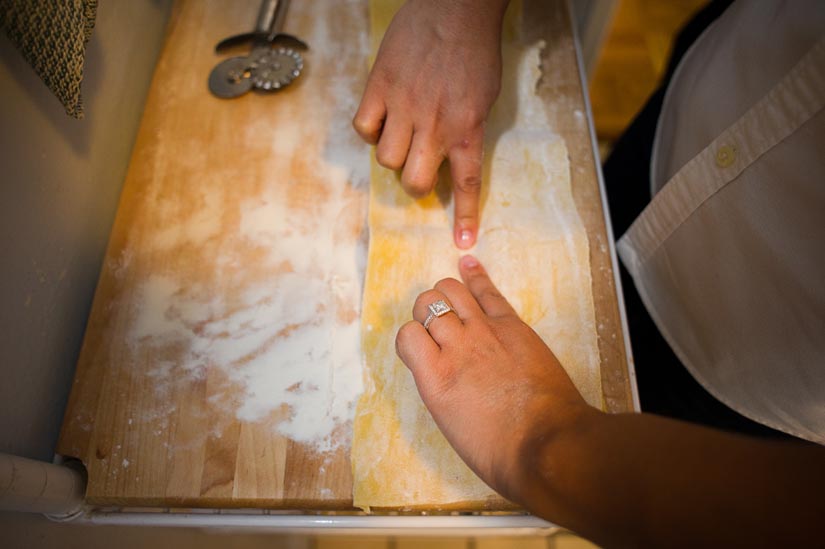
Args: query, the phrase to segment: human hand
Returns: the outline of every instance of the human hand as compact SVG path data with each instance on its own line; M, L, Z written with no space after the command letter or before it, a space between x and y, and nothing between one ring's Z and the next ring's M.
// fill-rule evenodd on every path
M402 170L402 186L411 196L424 196L432 191L436 183L439 168L445 158L449 158L454 190L454 241L459 248L469 248L475 243L478 232L484 125L488 113L499 92L501 73L501 27L504 11L509 0L453 0L447 1L409 0L396 14L383 39L352 126L369 144L377 144L376 157L379 164L393 170Z
M414 321L407 322L397 333L396 346L399 356L412 372L421 397L444 435L464 461L486 482L498 492L512 501L521 502L533 468L529 467L532 451L563 428L571 426L595 410L587 405L552 352L536 333L518 317L513 308L494 286L484 269L473 256L464 256L460 263L460 271L466 286L453 279L444 279L418 297L413 308ZM427 331L422 324L428 315L428 305L441 299L446 301L456 311L433 319Z

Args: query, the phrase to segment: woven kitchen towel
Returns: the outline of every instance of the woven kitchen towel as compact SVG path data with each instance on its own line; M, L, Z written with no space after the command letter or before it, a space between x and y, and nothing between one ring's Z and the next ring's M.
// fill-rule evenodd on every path
M0 0L0 26L51 91L56 95L69 115L79 119L83 117L81 94L85 49L95 23L97 0Z

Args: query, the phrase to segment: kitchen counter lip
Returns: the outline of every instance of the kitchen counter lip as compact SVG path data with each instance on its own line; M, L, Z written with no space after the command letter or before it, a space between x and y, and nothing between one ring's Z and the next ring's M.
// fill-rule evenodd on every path
M602 167L589 94L589 90L579 34L573 12L571 0L563 0L567 8L573 40L587 123L598 183L612 269L617 303L620 317L621 330L624 344L625 356L631 399L632 410L637 413L641 412L635 368L629 333L619 262L616 247L616 240L613 231Z
M65 522L87 523L102 525L119 525L173 527L202 527L286 530L296 533L310 533L322 529L324 533L353 534L368 532L390 531L395 535L408 531L417 535L467 535L468 531L475 535L495 535L499 532L509 535L551 535L561 528L534 515L524 514L418 515L316 514L285 512L272 512L266 510L195 509L184 512L174 512L169 509L144 509L90 508L81 514L61 520Z

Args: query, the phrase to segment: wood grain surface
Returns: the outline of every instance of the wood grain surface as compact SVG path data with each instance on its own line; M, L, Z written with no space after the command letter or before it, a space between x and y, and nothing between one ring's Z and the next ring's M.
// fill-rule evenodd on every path
M249 30L257 13L258 1L180 0L176 5L150 91L101 274L56 452L82 460L88 471L87 503L94 505L141 507L243 507L307 510L351 510L352 482L345 424L333 432L333 451L320 453L315 445L295 442L273 427L290 415L288 406L247 422L234 413L248 390L225 370L206 363L194 371L181 369L180 358L186 351L177 340L161 346L144 346L132 333L149 278L171 272L188 284L178 292L204 287L231 303L238 302L244 285L259 284L274 274L262 259L268 250L232 238L243 202L267 193L268 174L279 173L292 183L279 194L291 210L318 217L316 200L343 200L335 237L349 243L361 239L366 216L366 190L354 183L333 197L318 170L328 152L331 131L345 141L356 136L333 121L351 117L366 76L368 14L366 0L292 2L285 29L310 41L305 73L293 86L274 96L253 93L225 102L208 94L206 76L220 58L213 53L214 43L227 36ZM556 131L565 138L570 156L574 199L588 231L606 410L632 410L630 384L599 188L567 5L559 1L525 1L526 33L546 41L540 92L550 105ZM178 246L157 247L172 230ZM300 142L300 147L284 145L285 140ZM338 315L353 314L341 305Z
M562 0L547 2L530 0L524 2L524 30L527 39L541 39L547 43L542 60L543 77L537 91L545 99L552 125L565 140L570 160L573 197L587 231L590 245L590 259L594 304L598 330L604 410L614 413L634 411L630 374L614 277L614 267L610 252L610 244L597 172L598 160L593 149L582 80L577 61L576 48L568 3Z

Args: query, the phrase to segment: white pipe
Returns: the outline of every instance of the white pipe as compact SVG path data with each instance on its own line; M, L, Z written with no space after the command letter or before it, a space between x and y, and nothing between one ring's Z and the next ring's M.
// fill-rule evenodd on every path
M69 466L52 464L11 455L0 453L0 510L41 513L54 516L56 518L69 516L81 512L85 489L85 480L81 472Z

